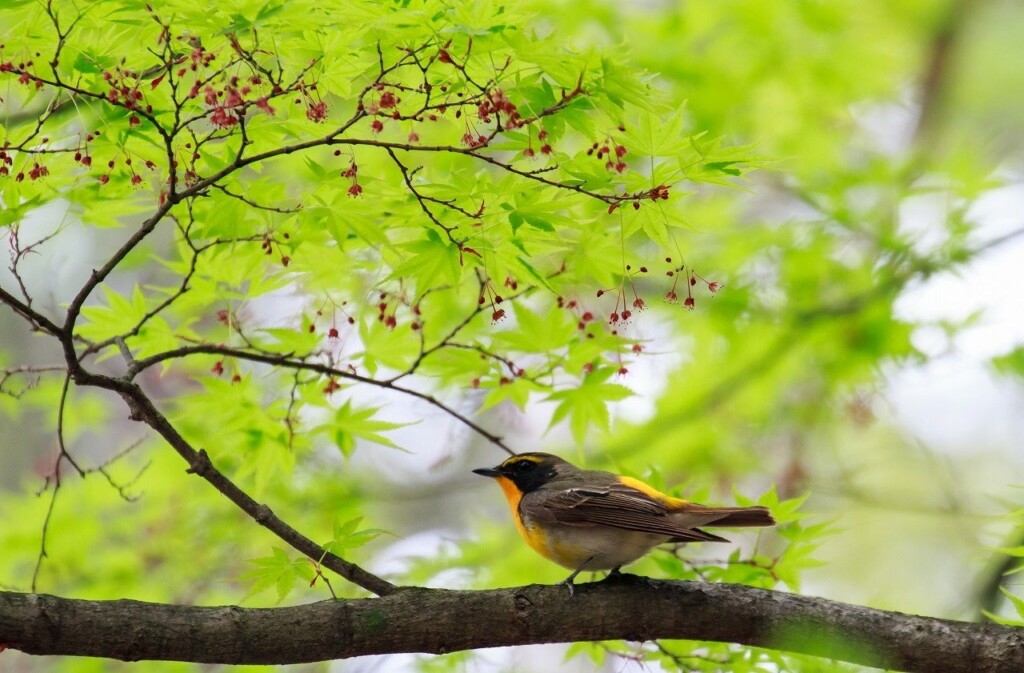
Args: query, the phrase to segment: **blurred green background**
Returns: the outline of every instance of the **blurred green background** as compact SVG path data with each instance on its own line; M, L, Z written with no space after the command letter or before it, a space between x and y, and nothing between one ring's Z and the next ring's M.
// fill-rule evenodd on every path
M691 203L684 257L724 288L714 297L699 297L695 312L657 308L633 329L652 346L624 381L639 394L615 406L613 432L578 447L560 426L546 432L552 406L535 403L526 414L499 406L481 417L519 450L545 449L590 466L623 470L716 502L757 496L774 484L783 499L810 494L802 508L812 523L832 522L799 586L804 593L930 616L977 619L983 609L1010 615L997 586L1023 594L1022 575L1001 576L1014 562L995 548L1024 545L1020 522L1009 515L1024 506L1024 235L1024 132L1023 5L1013 1L880 0L644 2L548 1L534 4L534 29L582 49L597 43L652 73L655 84L685 102L690 125L733 144L750 144L766 166L745 181L743 191L704 188ZM410 455L368 447L345 464L333 453L298 468L293 483L260 493L284 519L326 536L338 511L358 512L364 524L394 532L351 554L377 572L430 586L498 586L562 580L564 573L519 543L497 488L467 470L498 463L503 455L438 413L395 398L385 398L391 420L427 420L392 436ZM154 443L110 468L123 483L148 465L128 491L139 499L128 504L100 478L69 481L57 501L40 590L77 597L118 597L204 603L273 604L273 595L247 596L246 559L268 556L275 541L183 470L178 458ZM18 400L0 395L0 587L27 591L48 498L32 496L52 462L55 439L46 430L55 412L25 411L24 403L54 395L45 382ZM394 671L412 667L466 670L551 670L566 648L525 648L437 658L389 657L291 668L295 670ZM94 660L38 660L8 651L0 656L0 671L158 670L156 663L126 664ZM69 264L86 268L105 251L104 232L75 231L77 255L50 251L55 302ZM8 362L49 362L10 314L0 322L0 338ZM69 426L96 407L118 408L119 400L85 393L72 399ZM74 441L93 445L140 432L125 420ZM608 657L602 670L630 670L630 660ZM671 567L654 557L635 567L641 573ZM187 386L161 379L167 394L191 394ZM457 402L471 413L480 400L466 391ZM213 670L219 667L165 664L159 670ZM288 600L323 599L318 587ZM590 671L595 663L575 658L566 666ZM811 664L791 662L792 670L812 670Z

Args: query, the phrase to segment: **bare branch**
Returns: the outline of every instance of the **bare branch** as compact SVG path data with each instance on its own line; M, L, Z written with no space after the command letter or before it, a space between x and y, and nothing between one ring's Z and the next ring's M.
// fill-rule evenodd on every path
M269 507L256 501L215 467L205 450L194 448L158 409L137 384L121 379L95 374L80 368L77 381L79 385L103 388L118 393L130 408L132 419L143 422L154 429L189 465L188 472L200 476L251 517L298 551L313 559L319 559L322 564L358 586L378 595L385 595L396 590L395 586L334 554L326 553L321 547L276 516Z
M61 328L40 313L21 301L15 296L0 286L0 303L6 304L16 313L24 318L31 324L33 328L45 331L57 337L61 332Z
M99 465L85 469L86 474L97 472L101 474L106 480L110 486L116 490L121 498L127 502L133 502L138 500L139 495L132 495L128 493L127 489L135 483L149 467L150 462L148 462L139 469L135 476L126 482L122 483L118 483L110 474L108 468L113 464L132 452L144 443L144 437L134 441L125 448L112 456Z
M0 393L18 399L25 390L33 388L37 384L41 374L46 373L62 372L66 371L66 366L60 365L43 365L39 366L31 365L25 365L16 367L0 369ZM11 390L5 387L12 378L24 376L33 379L26 382L20 390Z
M58 405L56 435L60 452L55 470L58 486L59 484L59 469L61 460L66 460L73 466L80 476L84 476L85 472L76 462L67 450L64 435L64 425L65 411L71 378L70 374L66 374L63 383Z
M248 351L215 344L196 344L164 352L139 361L131 370L131 376L135 376L140 372L163 361L181 358L194 354L211 354L267 364L289 369L313 371L329 377L341 378L401 393L424 401L442 410L509 454L514 456L515 452L498 435L491 433L469 418L432 395L399 385L390 380L377 380L354 372L318 362L310 362L287 355Z
M47 557L46 544L49 526L53 513L57 495L60 489L59 473L61 460L61 456L59 456L54 467L54 475L52 478L48 477L44 487L44 491L46 486L52 486L52 491L46 514L43 521L40 540L40 546L35 565L30 586L33 592L36 590L39 574L41 570L43 559Z
M238 200L255 209L285 214L295 213L302 209L301 207L295 208L287 208L264 205L254 201L241 194L236 193L231 191L222 185L218 184L211 186L220 191L229 197Z
M441 222L439 218L432 212L427 204L428 201L438 203L440 200L421 194L412 183L412 175L415 171L410 171L399 159L392 148L386 147L386 151L390 157L400 170L403 179L407 187L419 204L420 208L431 222L444 231L450 240L456 245L461 247L461 242L455 239L452 235L452 231L455 227L450 227Z

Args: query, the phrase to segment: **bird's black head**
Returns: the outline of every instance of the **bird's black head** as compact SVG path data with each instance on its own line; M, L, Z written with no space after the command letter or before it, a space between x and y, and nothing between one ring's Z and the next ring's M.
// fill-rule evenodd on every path
M474 473L494 478L505 478L512 482L522 494L536 489L560 475L567 469L575 469L571 464L557 456L551 454L538 452L532 452L512 456L496 467L475 469Z

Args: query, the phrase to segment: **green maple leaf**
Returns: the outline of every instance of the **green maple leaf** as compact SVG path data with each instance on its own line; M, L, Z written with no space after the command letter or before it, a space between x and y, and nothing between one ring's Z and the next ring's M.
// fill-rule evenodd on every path
M621 400L633 394L629 388L620 384L608 383L607 380L615 373L615 369L609 367L596 369L585 377L578 387L553 393L544 399L559 402L553 414L549 428L568 418L573 435L577 442L582 442L588 430L595 425L602 430L609 429L609 418L608 403Z

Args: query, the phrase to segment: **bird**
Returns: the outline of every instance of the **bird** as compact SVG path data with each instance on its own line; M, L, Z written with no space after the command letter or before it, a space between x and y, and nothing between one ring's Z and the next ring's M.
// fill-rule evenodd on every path
M574 580L581 571L611 570L610 577L619 575L621 567L637 560L659 545L671 542L729 542L725 538L700 530L701 526L728 527L761 527L774 525L775 521L767 507L762 506L734 507L707 506L670 496L637 479L604 471L582 469L553 454L538 452L515 454L494 468L473 469L474 473L495 479L506 497L519 533L529 546L546 558L573 571L562 583L568 586L570 597L574 592Z

